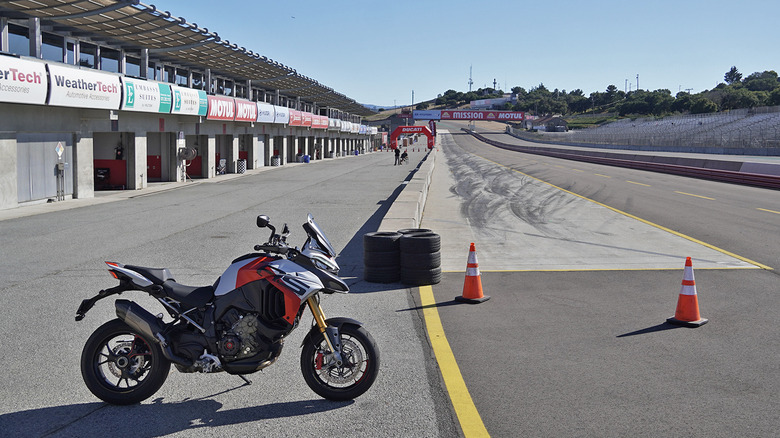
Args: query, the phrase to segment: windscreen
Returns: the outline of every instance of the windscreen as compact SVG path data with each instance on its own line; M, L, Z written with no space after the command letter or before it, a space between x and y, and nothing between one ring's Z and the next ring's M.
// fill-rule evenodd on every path
M320 248L328 252L331 257L335 257L336 253L330 242L317 224L314 220L313 216L309 213L307 224L304 225L304 228L307 232L311 238L315 240Z

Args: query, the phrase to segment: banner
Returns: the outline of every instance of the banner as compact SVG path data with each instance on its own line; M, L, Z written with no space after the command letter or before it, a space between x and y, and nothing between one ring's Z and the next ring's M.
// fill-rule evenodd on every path
M172 95L170 85L160 83L133 79L125 77L122 80L124 91L124 96L121 109L128 111L163 113L170 113L172 106Z
M275 113L275 109L273 105L265 103L257 102L257 121L261 123L274 123Z
M252 122L256 122L258 115L257 110L257 106L256 102L240 99L235 99L236 110L235 121Z
M313 114L309 112L301 112L302 120L301 126L312 127L313 121Z
M524 120L524 112L504 111L470 111L448 110L441 110L441 120L481 120L504 121L520 121Z
M172 99L172 104L171 113L175 114L187 115L208 116L208 97L205 91L186 88L174 85L171 85Z
M48 83L46 71L46 64L40 62L36 62L19 59L12 57L0 56L0 101L14 103L38 104L42 105L45 104L46 96L48 89Z
M87 69L80 69L51 64L47 64L51 76L50 87L49 105L59 106L119 110L121 102L121 84L119 76Z
M207 118L209 120L214 120L233 121L235 118L235 100L232 98L220 96L210 96L208 98L208 106L209 108Z
M290 113L289 126L302 126L303 120L302 112L300 111L290 109L289 112Z
M285 107L278 106L274 106L275 114L274 123L289 124L290 120L290 112L289 108Z
M441 111L435 110L414 110L413 113L413 118L416 120L441 120Z

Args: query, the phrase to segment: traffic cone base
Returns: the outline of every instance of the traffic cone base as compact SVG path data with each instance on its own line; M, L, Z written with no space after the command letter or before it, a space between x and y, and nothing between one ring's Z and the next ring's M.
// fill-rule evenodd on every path
M491 296L485 296L483 293L481 281L481 275L479 271L475 247L474 243L471 243L462 296L455 297L455 301L472 304L477 304L488 300Z
M699 327L707 323L708 319L701 318L701 319L694 321L687 321L679 320L674 317L666 319L667 323L679 326L694 328Z

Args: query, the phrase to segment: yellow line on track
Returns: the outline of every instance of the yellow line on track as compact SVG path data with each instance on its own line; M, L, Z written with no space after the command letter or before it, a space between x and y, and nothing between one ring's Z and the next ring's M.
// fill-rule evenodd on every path
M420 286L419 290L421 303L429 338L444 381L465 438L478 437L490 437L475 406L464 381L451 348L446 338L442 324L436 306L431 286Z
M689 193L680 191L675 191L675 193L690 196L704 199L711 200L715 200L715 198L699 195Z
M628 180L625 181L632 184L648 187L652 187L650 185L642 183L632 181Z
M481 156L480 157L497 165L511 170L518 173L572 195L601 206L620 214L657 228L719 252L737 259L754 265L762 269L772 271L772 267L760 263L738 255L702 241L649 221L594 200L562 188L513 168Z
M768 210L770 209L757 208L757 210L768 212L776 214L780 214L780 211Z

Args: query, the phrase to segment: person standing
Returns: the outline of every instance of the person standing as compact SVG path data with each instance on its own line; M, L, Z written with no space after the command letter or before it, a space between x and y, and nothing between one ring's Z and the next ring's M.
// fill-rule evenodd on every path
M400 148L396 147L394 151L395 159L394 165L399 165L400 159Z

